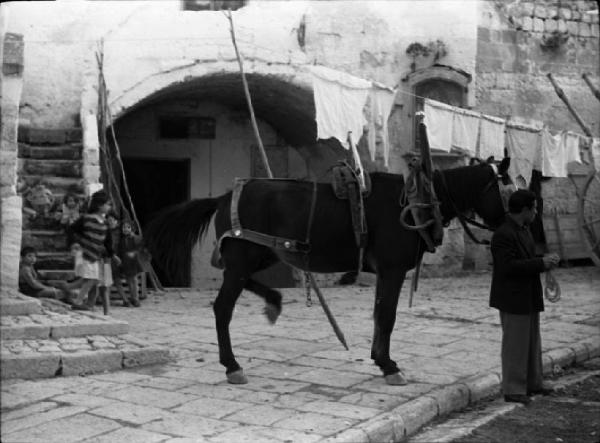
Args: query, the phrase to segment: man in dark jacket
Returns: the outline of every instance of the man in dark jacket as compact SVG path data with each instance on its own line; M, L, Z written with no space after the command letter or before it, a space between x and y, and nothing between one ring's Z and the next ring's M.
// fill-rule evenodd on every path
M491 245L493 260L493 270L490 300L490 306L499 309L502 328L502 385L505 401L528 404L530 400L529 395L540 393L545 395L550 391L542 385L541 337L538 313L544 310L543 295L540 274L558 265L559 259L558 254L548 254L542 257L535 257L535 244L528 226L534 220L536 213L536 196L529 190L518 190L511 195L509 201L509 213L504 224L493 235Z

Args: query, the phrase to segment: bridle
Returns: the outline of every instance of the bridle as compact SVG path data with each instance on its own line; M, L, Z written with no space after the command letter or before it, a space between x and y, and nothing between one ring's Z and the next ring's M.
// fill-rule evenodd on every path
M491 227L484 223L479 222L459 210L452 197L449 191L444 174L440 172L441 182L451 207L468 236L477 244L484 245L488 245L490 244L489 240L481 240L477 239L471 230L468 225L472 225L476 227L490 231L494 231L494 228ZM484 195L490 190L492 186L497 185L504 209L506 214L508 211L508 200L510 195L516 188L512 182L508 184L503 184L504 175L499 173L496 165L492 163L487 164L494 170L494 176L481 192L480 195Z

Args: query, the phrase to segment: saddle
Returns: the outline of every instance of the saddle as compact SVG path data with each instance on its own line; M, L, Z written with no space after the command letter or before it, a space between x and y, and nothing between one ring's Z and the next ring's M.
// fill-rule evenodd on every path
M360 193L360 183L357 175L354 169L346 162L340 162L340 164L332 168L332 184L334 193L338 199L348 200L349 202L352 222L356 244L361 249L366 247L367 239L367 230L363 198L369 195L371 189L371 185L369 175L365 173L365 190Z

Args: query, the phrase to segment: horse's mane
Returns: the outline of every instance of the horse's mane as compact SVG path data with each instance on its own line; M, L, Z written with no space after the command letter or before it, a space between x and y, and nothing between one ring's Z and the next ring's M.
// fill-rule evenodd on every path
M487 164L484 163L471 166L463 166L441 171L437 169L434 173L434 181L440 182L442 173L448 190L444 190L443 194L438 196L442 201L442 205L447 197L445 193L451 191L451 197L457 207L465 209L473 207L475 200L479 196L474 191L483 185L487 180L491 179L491 172Z

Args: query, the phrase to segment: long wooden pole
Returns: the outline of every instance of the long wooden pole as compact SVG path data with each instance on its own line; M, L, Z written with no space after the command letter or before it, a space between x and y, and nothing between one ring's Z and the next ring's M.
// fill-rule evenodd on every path
M254 112L250 94L243 67L243 60L237 46L233 20L231 10L224 12L230 23L230 32L237 59L240 69L244 91L249 111L254 132L259 148L265 169L269 178L273 178L266 153L260 135ZM343 334L331 312L320 290L317 285L313 275L307 271L305 275L316 292L322 307L339 340L348 351L348 347Z
M589 87L593 93L595 97L599 100L600 100L600 90L594 86L589 78L589 74L588 73L584 73L583 75L582 73L582 77Z
M230 32L241 74L244 91L250 114L251 121L265 169L269 178L273 178L273 175L271 171L265 149L262 143L251 100L249 89L243 67L243 60L237 46L234 25L231 10L228 10L225 14L230 23Z
M563 91L557 83L552 74L553 73L548 73L547 76L551 82L556 92L559 97L565 104L575 119L588 137L593 137L592 132L577 112L572 106Z

